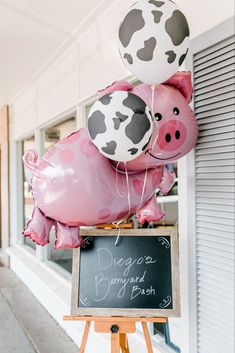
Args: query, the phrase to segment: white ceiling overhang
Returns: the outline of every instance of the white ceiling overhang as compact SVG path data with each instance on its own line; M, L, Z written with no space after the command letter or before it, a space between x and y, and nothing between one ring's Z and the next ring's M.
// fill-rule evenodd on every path
M92 22L92 19L100 14L104 8L110 6L112 2L109 0L9 0L0 0L0 105L8 103L12 97L16 95L40 69L62 44L76 31L76 36L79 36L79 32L86 30Z

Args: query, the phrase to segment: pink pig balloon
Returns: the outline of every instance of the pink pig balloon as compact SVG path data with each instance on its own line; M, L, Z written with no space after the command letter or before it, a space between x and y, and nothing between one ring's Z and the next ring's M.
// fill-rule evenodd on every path
M150 86L143 84L135 87L124 81L116 82L105 90L99 91L100 96L119 90L130 91L141 97L152 110L154 118L153 134L144 152L137 158L125 164L112 161L101 154L96 147L90 140L87 129L82 129L72 134L58 143L47 151L41 162L38 162L37 152L33 150L27 151L23 158L25 166L33 173L32 188L35 205L32 218L22 233L41 245L49 244L49 235L51 227L55 225L57 238L55 248L73 248L81 246L83 241L79 234L79 226L92 226L124 219L127 216L136 212L140 222L149 221L159 221L164 215L158 207L155 196L157 187L164 195L168 192L174 183L175 177L174 173L169 173L165 165L182 157L194 147L198 134L198 126L194 115L188 104L191 100L192 92L191 78L190 73L177 73L165 83L157 86L154 91L154 96Z

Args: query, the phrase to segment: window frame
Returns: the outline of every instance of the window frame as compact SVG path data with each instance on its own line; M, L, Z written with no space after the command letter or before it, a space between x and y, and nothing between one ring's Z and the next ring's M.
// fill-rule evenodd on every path
M68 112L61 114L57 117L47 122L37 129L38 131L37 149L40 151L39 156L40 160L43 156L45 151L44 150L44 138L45 130L54 126L57 125L61 124L74 117L76 126L75 132L78 128L77 110L78 109L74 108ZM37 245L37 257L38 261L43 262L53 270L67 279L71 280L71 273L52 260L50 257L50 251L49 246L46 246L42 247Z
M37 248L37 244L35 249L26 244L23 237L20 235L25 226L24 221L25 214L24 207L24 169L22 160L23 152L23 142L28 138L34 136L35 144L36 148L36 139L35 130L31 130L12 143L13 144L12 149L15 153L14 157L15 157L17 169L17 177L15 180L15 189L17 190L16 201L16 212L17 216L16 218L17 222L16 223L16 227L17 231L16 236L13 240L14 244L18 244L24 247L25 251L26 250L34 256L36 256ZM11 243L12 245L12 238Z
M23 242L25 241L20 235L25 226L24 221L24 212L23 167L22 161L23 149L23 141L29 137L34 135L35 143L35 148L37 152L40 160L43 156L44 130L48 128L61 123L64 121L69 120L69 118L74 117L76 124L76 129L79 129L78 112L78 107L74 107L41 125L30 130L19 137L11 141L11 162L14 170L16 165L17 175L17 179L11 172L12 190L13 188L11 197L15 201L11 211L16 222L13 231L14 236L11 237L11 245L19 245L23 247L25 251L36 257L37 261L46 263L51 269L60 274L67 279L71 279L71 274L49 259L48 246L43 247L36 244L36 248L35 250Z

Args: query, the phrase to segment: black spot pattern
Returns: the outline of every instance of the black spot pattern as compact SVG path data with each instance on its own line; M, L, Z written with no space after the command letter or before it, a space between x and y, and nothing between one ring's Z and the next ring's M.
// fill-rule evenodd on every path
M179 66L181 66L185 59L187 55L188 51L188 48L186 52L186 53L181 56L179 60Z
M151 127L150 122L147 117L146 114L141 114L135 113L132 118L131 122L127 125L125 130L126 136L133 142L131 143L137 144L142 140L146 133L150 128Z
M93 141L95 139L97 135L105 132L106 130L106 126L104 120L105 120L105 116L104 115L101 111L97 110L98 111L93 112L91 116L89 117L88 122L88 127L89 133Z
M116 118L113 118L114 125L114 129L117 130L119 129L121 123L128 119L128 116L126 115L121 114L123 113L117 112L116 111L116 116L119 118L114 117Z
M186 19L184 15L181 11L177 10L175 10L170 18L166 21L165 26L166 31L170 37L172 41L172 43L176 46L180 45L184 40L185 38L189 36L190 32L189 31L189 27Z
M162 1L152 0L150 0L149 3L154 5L159 8L160 7L164 5L166 3Z
M137 55L138 58L143 61L151 61L153 57L153 53L156 46L156 39L153 37L152 37L145 41L144 42L144 48L138 50Z
M128 92L127 95L127 99L126 97L123 101L123 105L131 109L133 112L141 114L145 114L146 105L144 101L141 98L134 94Z
M127 151L131 153L131 155L135 155L138 151L138 149L136 148L132 148Z
M126 16L120 26L119 31L119 38L123 46L126 48L129 44L134 33L140 30L145 26L145 22L143 17L142 15L142 11L137 9L132 9Z
M117 148L117 143L114 141L109 141L111 142L107 142L105 147L102 147L102 151L106 153L106 154L113 155L115 154L116 146Z
M176 55L174 51L171 50L164 53L167 55L168 55L168 60L167 58L168 63L173 63L175 61Z
M159 23L163 14L163 12L154 10L152 11L151 11L154 17L154 21L155 23Z
M131 55L127 53L124 54L124 59L126 59L128 63L132 65L133 63L133 59Z
M108 105L110 103L111 99L112 99L111 94L106 94L108 95L105 95L100 98L99 99L100 102L104 105Z

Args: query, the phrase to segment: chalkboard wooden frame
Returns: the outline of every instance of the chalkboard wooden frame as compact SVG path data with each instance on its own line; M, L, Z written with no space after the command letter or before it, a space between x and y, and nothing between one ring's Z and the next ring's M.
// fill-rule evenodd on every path
M87 308L78 306L79 290L79 274L80 270L79 266L80 262L80 249L78 248L73 250L73 261L72 282L71 305L71 315L94 316L109 316L148 317L180 317L180 298L179 275L178 236L176 227L170 229L143 229L121 230L120 236L127 236L156 237L171 236L171 262L172 284L172 309L149 309L127 308L93 308L91 307ZM100 236L114 236L114 242L117 235L117 230L105 230L85 229L81 231L81 235L86 237L91 236L91 237Z

